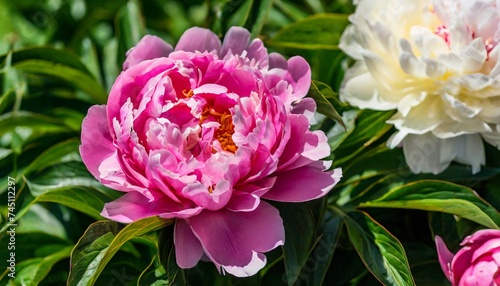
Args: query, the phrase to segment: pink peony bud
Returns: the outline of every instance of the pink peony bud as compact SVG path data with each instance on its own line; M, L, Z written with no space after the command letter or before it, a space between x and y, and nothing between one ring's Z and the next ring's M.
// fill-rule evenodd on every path
M485 286L490 286L500 285L500 230L489 229L478 231L472 235L466 237L461 244L462 248L454 255L449 251L441 238L437 235L435 238L439 261L442 269L444 273L453 286L466 286L470 285Z

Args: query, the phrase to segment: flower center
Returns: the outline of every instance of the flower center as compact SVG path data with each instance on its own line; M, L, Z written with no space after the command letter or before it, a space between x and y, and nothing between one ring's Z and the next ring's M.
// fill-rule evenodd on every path
M445 40L446 44L450 45L450 40L449 35L450 37L450 32L448 28L444 25L442 25L437 27L434 33L439 36L444 40Z
M213 137L218 140L223 150L234 154L238 148L233 141L232 136L234 133L234 126L231 114L228 112L220 113L216 111L212 108L206 108L203 112L200 119L200 124L204 122L210 115L221 125L216 131ZM213 150L214 154L217 151Z

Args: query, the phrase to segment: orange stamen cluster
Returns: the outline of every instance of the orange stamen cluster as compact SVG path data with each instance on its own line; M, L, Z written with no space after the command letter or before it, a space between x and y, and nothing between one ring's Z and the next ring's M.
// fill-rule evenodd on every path
M219 142L223 150L230 152L234 154L238 148L233 141L232 136L234 133L234 125L232 121L232 117L230 113L226 112L222 113L217 112L212 108L207 108L202 112L200 119L200 124L204 122L210 114L214 117L220 125L219 129L215 132L214 136Z

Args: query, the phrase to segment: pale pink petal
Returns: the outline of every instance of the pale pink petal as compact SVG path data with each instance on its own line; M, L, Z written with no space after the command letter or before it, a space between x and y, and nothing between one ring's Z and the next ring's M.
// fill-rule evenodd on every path
M232 187L229 182L225 180L221 180L214 186L212 190L200 183L196 183L190 184L183 189L181 193L186 198L192 201L197 205L205 209L212 210L218 210L224 207L228 203L231 198L232 192Z
M198 27L194 27L185 31L179 40L175 48L175 51L195 52L195 51L204 52L211 52L215 51L218 55L221 49L221 44L219 38L211 31L207 29Z
M292 84L294 91L292 98L296 100L302 98L308 93L311 82L311 70L309 65L305 59L296 55L288 60L288 75L287 80Z
M215 212L205 211L199 215L188 219L187 221L196 236L200 240L207 255L216 265L220 265L224 268L229 265L228 270L234 273L248 273L248 275L254 274L264 266L261 258L255 259L254 252L266 252L284 244L284 229L282 220L277 209L262 200L258 207L253 212L234 212L224 209ZM243 268L242 272L236 271L236 268Z
M288 202L303 202L319 198L327 194L338 182L342 176L342 172L340 168L330 171L324 171L324 167L323 162L319 161L296 169L280 172L277 175L277 179L274 185L263 197L264 198L277 201Z
M270 53L269 56L269 69L273 69L276 68L286 70L288 67L288 63L287 61L281 54L277 53Z
M268 66L268 55L267 50L264 45L261 39L255 38L257 39L253 39L247 49L247 58L252 59L254 59L258 64L259 68L263 68Z
M241 55L243 51L247 48L249 42L250 36L250 32L242 27L231 27L227 32L224 38L222 46L222 50L220 56L223 59L227 54L232 55Z
M439 261L441 268L447 279L451 282L453 281L452 276L451 267L451 263L453 259L454 255L453 253L449 251L441 237L437 236L435 236L435 240L438 256Z
M96 179L100 180L100 176L99 167L103 161L107 158L113 157L116 152L116 148L113 144L113 141L110 134L106 114L106 105L94 105L89 109L87 114L82 123L82 130L80 152L83 161L89 171ZM115 162L116 166L120 166L118 162Z
M177 219L175 225L174 236L174 240L176 261L177 265L181 268L191 268L195 266L200 260L204 253L202 246L199 240L193 233L189 225L182 219Z
M165 42L161 39L155 36L150 35L146 35L138 42L136 46L127 51L126 56L127 56L125 61L123 64L123 70L126 70L130 67L140 62L161 57L167 57L171 53L173 49L171 45Z

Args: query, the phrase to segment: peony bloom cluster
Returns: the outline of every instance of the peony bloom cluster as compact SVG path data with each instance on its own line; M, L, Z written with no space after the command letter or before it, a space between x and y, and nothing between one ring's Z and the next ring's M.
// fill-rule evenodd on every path
M487 229L478 231L472 235L465 238L461 244L462 247L455 255L449 251L441 238L436 236L436 243L439 260L442 269L444 273L453 286L480 285L489 286L500 285L500 230Z
M495 146L500 146L500 47L500 0L393 0L383 1L359 0L355 14L350 16L351 25L346 29L341 39L340 48L357 62L347 70L340 94L342 99L360 108L380 110L397 110L397 113L387 122L394 125L397 130L387 144L392 148L402 145L407 163L414 173L427 172L438 173L447 168L452 161L472 166L472 172L478 172L485 161L483 140Z
M105 186L125 193L122 197L105 205L102 216L126 224L152 215L175 220L174 239L177 263L181 268L190 268L196 265L200 259L212 261L220 271L239 276L253 275L267 263L264 253L284 244L285 239L283 223L278 210L262 199L286 202L303 202L321 197L328 193L341 178L341 169L327 171L332 163L319 160L331 153L325 134L320 131L309 131L309 120L317 107L311 98L304 98L310 86L311 76L309 65L302 57L292 57L288 61L279 54L268 54L260 39L250 40L249 31L234 26L227 33L222 44L216 35L208 30L196 27L187 30L174 48L155 36L146 36L128 53L124 68L111 89L107 105L92 106L83 122L80 153L87 168Z

